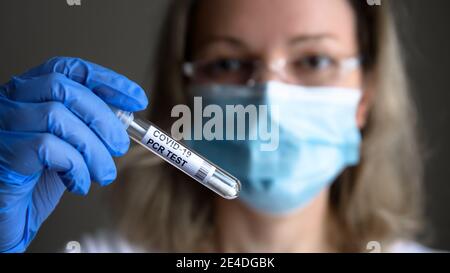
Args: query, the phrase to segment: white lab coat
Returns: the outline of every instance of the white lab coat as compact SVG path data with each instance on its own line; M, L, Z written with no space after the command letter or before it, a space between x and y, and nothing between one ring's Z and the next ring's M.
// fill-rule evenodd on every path
M79 241L80 251L73 251L72 247L70 252L97 253L131 253L154 252L158 252L157 250L145 249L133 245L124 238L116 233L100 231L95 234L85 236ZM400 240L385 248L381 247L381 252L394 253L417 253L436 252L436 251L418 243L413 241L404 241ZM370 249L366 252L372 252Z

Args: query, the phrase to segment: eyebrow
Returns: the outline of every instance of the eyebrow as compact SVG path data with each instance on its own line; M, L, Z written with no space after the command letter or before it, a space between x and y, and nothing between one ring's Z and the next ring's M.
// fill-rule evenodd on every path
M239 39L235 37L229 36L211 36L206 39L200 44L200 48L203 49L213 44L220 43L224 43L240 49L244 49L247 48L245 43ZM305 35L300 35L293 38L288 41L289 45L303 44L303 43L319 41L329 39L335 39L334 35L330 34L314 34L312 35L309 34Z
M204 48L211 45L212 44L221 43L225 43L234 47L241 48L246 48L246 45L240 39L230 36L210 36L202 42L201 41L200 48Z
M335 39L335 36L331 34L316 34L312 35L303 35L297 36L291 39L289 42L290 45L300 44L309 42L313 42L318 41L330 39Z

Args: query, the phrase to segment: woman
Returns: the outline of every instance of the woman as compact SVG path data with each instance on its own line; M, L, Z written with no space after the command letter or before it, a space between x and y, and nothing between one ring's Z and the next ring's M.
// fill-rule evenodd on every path
M417 227L421 170L415 130L415 113L409 97L394 27L387 2L380 7L369 7L364 1L189 1L197 3L174 3L160 48L157 83L152 94L153 106L149 118L169 130L173 120L168 119L173 105L190 103L185 95L190 86L208 83L208 78L184 77L180 63L189 61L195 63L221 61L216 69L231 69L233 60L259 59L269 63L279 57L294 61L301 60L312 66L318 66L329 58L362 56L362 63L359 68L332 84L363 89L363 95L357 111L357 123L363 134L360 164L347 168L330 186L324 189L303 208L284 216L275 216L257 212L242 202L223 200L191 182L183 174L171 171L171 167L165 164L150 169L146 163L124 172L126 179L134 183L120 185L121 196L126 198L123 204L123 226L133 241L171 251L364 251L369 241L379 241L384 250L396 240L410 238ZM288 46L290 39L307 35L318 36L326 33L336 39L311 40L304 44ZM125 161L134 162L145 161L147 152L138 148ZM275 73L264 71L258 81L280 80ZM233 167L229 171L235 175Z
M256 101L271 105L277 102L285 116L280 121L280 137L278 150L266 153L252 148L251 142L237 142L232 140L194 141L185 143L242 180L241 199L230 201L216 196L167 164L149 156L148 151L136 146L122 161L121 180L130 182L117 184L118 200L114 200L121 212L120 234L114 237L128 245L117 250L106 246L106 251L136 250L153 251L296 252L352 252L365 251L377 241L382 251L420 251L420 246L410 242L420 226L420 195L421 166L415 129L415 111L410 100L389 3L376 7L367 5L365 1L349 0L289 0L283 1L263 0L222 0L198 1L174 1L161 41L156 84L151 96L148 118L169 132L173 121L170 117L173 107L180 104L192 105L193 96L201 96L205 102L222 105L230 94L236 94L230 101L242 104L241 94L256 96ZM87 86L108 103L115 102L107 94L86 80ZM91 176L106 184L114 178L93 172L87 164ZM141 95L135 87L126 89L137 102ZM99 136L112 155L116 155L107 138ZM94 246L102 243L94 238L86 241L82 246ZM137 107L124 109L134 111L145 107L142 97ZM15 88L11 87L4 93L13 94ZM34 235L41 221L30 233ZM311 129L300 126L311 123ZM73 185L66 182L69 191ZM326 133L319 136L318 129Z

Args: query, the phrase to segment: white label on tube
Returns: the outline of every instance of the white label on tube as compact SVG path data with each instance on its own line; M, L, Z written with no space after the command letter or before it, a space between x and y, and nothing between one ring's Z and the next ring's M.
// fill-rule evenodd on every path
M175 140L154 126L150 126L150 127L142 139L141 142L163 158L165 160L176 167L182 170L194 178L205 184L215 171L215 167L210 164Z

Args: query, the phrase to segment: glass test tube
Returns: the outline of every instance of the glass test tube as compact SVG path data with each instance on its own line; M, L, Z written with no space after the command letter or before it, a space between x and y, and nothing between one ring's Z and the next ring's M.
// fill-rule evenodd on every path
M233 199L238 196L240 189L240 181L204 158L175 140L166 133L154 125L150 122L139 119L135 119L133 113L116 109L111 107L113 111L125 126L130 137L132 139L164 160L185 173L192 178L218 194L224 198L229 199Z

